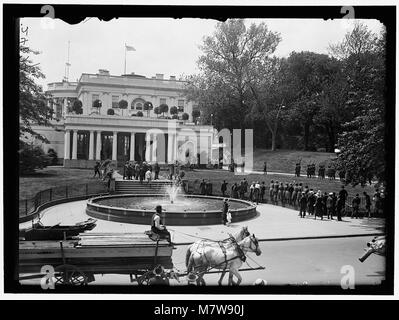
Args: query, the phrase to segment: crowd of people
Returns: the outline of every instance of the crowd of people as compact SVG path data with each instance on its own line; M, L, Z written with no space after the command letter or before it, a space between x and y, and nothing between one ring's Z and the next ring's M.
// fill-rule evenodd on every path
M370 218L373 215L379 215L383 210L383 205L385 197L384 191L376 189L372 198L364 191L361 198L359 194L349 200L347 191L343 185L339 192L323 192L320 190L316 190L295 182L285 183L272 180L267 188L265 182L254 181L249 184L245 177L239 182L235 182L231 187L231 198L248 200L257 204L262 203L269 202L275 205L287 206L288 205L293 207L299 211L299 216L304 217L311 214L315 218L327 216L327 219L332 219L335 215L340 222L342 215L346 213L346 208L351 208L351 218L361 218L360 209L363 202L366 216ZM225 179L221 185L222 196L226 196L227 186Z

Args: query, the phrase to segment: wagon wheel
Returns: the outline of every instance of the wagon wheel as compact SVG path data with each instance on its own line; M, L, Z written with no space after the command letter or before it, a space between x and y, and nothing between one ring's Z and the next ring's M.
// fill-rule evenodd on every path
M87 278L86 276L80 269L73 265L64 264L64 265L57 266L55 269L55 285L75 285L80 286L87 285Z

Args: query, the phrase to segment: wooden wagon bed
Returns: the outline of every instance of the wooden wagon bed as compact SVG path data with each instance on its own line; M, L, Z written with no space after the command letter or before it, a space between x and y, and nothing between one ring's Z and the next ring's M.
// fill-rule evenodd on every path
M108 273L129 274L140 274L141 271L150 269L159 264L166 268L173 268L172 257L173 247L166 240L152 241L147 235L138 233L102 233L86 232L79 235L77 240L55 241L19 241L19 273L39 273L43 265L50 265L55 268L65 264L74 266L81 272L87 274L104 274Z

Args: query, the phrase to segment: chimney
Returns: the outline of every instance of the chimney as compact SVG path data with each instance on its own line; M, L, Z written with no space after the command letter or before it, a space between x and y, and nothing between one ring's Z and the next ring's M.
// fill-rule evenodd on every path
M161 80L163 80L163 76L165 75L162 74L156 74L156 79Z
M170 80L175 81L176 81L176 77L174 76L170 76Z

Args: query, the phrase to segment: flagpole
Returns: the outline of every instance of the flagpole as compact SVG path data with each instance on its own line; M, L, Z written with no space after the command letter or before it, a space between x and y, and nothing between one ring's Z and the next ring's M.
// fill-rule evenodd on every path
M124 74L126 74L126 42L125 44L125 54L124 69Z

